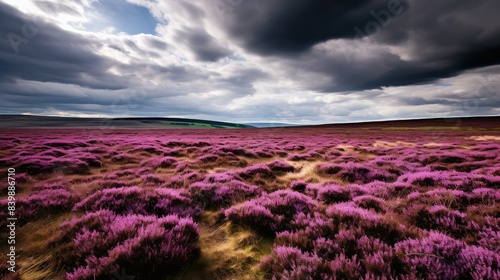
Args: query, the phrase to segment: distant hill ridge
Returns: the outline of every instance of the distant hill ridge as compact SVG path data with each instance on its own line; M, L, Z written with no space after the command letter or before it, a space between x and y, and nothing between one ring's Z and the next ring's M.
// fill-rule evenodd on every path
M305 127L317 129L326 128L337 128L342 129L346 128L369 129L400 130L398 129L421 129L425 130L440 129L489 129L500 130L500 116L464 117L423 119L395 120L365 122L310 125L304 125L267 122L269 123L252 123L240 124L225 122L199 119L179 118L149 117L111 118L89 118L67 117L44 116L28 115L0 115L0 128L76 128L81 127L104 128L108 127L131 128L258 128L262 129L269 128L274 128L291 129Z
M112 126L125 128L129 127L134 128L179 128L183 127L196 128L252 128L248 125L216 121L195 119L181 118L143 117L119 118L89 118L67 117L42 116L28 115L0 115L0 128L7 128L48 127L55 128L60 127L64 128L79 127L90 127L103 128Z

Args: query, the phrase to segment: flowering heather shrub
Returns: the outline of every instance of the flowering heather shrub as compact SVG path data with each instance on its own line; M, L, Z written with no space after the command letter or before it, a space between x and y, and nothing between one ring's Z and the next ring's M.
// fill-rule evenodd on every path
M488 166L488 163L484 162L480 162L470 163L466 162L464 163L459 164L455 164L451 167L455 170L459 172L472 172L472 171L480 169L486 166Z
M66 155L67 153L67 151L59 149L48 149L50 150L46 150L40 153L38 153L38 156L44 156L57 157L61 157Z
M58 213L64 211L69 211L77 199L77 197L70 193L68 190L59 188L45 188L32 193L26 197L18 198L16 201L16 216L21 224L37 218L45 214L49 214ZM7 213L2 211L7 210L7 199L3 199L1 202L2 209L0 213L0 216L6 217Z
M480 143L482 144L477 144L471 149L474 151L491 151L500 152L500 144L494 143Z
M20 157L14 165L17 170L21 170L25 172L30 175L35 175L43 173L47 174L57 170L59 170L65 174L84 174L88 173L89 169L89 165L85 162L78 159L58 158L51 157L47 156L34 156L30 157Z
M316 247L317 245L315 239L318 238L333 236L337 229L333 222L333 220L317 212L309 214L298 213L293 221L290 222L289 230L280 232L276 235L275 244L278 245L294 246L306 251L313 251L320 252ZM319 256L323 256L319 252ZM335 247L331 247L330 249Z
M170 156L175 157L180 156L181 152L181 150L177 148L175 149L165 148L167 149L163 149L163 156Z
M425 165L436 162L447 164L460 163L464 162L466 160L463 156L463 154L450 152L441 152L433 154L432 154L421 162Z
M206 175L203 181L209 183L216 183L214 182L221 183L228 182L234 180L234 176L230 174L226 173L211 173Z
M318 184L307 184L305 190L304 189L304 194L312 198L317 199L318 193L321 188L323 188L324 187Z
M96 155L86 153L88 154L72 155L68 155L68 157L76 158L86 163L91 167L101 167L102 165L101 159Z
M220 208L231 204L236 201L242 201L260 194L263 192L259 187L234 180L222 183L213 183L197 182L189 186L189 190L194 203L198 203L204 208Z
M341 202L345 202L350 200L350 194L348 189L339 185L334 184L330 184L323 187L319 189L317 196L319 200L324 202L328 204Z
M157 185L162 184L165 182L165 179L157 175L153 174L147 174L147 173L140 176L141 181L145 183L152 183Z
M274 279L280 279L284 280L299 279L309 280L318 279L324 279L328 272L327 268L321 258L311 253L303 252L299 249L295 247L279 246L275 246L271 255L268 255L263 258L259 265L260 269L275 276Z
M290 228L290 223L298 213L308 213L316 207L317 203L309 197L300 193L288 190L280 190L251 200L239 205L233 206L224 212L226 218L234 223L250 226L256 230L262 232L269 233L281 231Z
M258 149L254 149L254 153L256 153L257 157L262 158L269 158L273 157L274 153L273 151L266 149L256 148Z
M118 176L116 177L121 177L131 175L135 174L134 173L132 170L128 169L124 170L120 170L115 172L114 175Z
M175 172L182 172L186 171L187 168L188 170L189 165L187 163L183 162L179 163L178 163L176 167Z
M130 185L131 184L127 182L122 180L106 179L99 179L97 180L92 181L93 186L94 185L97 186L97 189L116 188L118 188Z
M287 219L292 218L290 217L298 213L302 213L307 214L317 206L317 202L307 196L300 193L289 190L279 190L258 198L259 203L272 211L276 215L283 215Z
M387 185L388 195L391 197L399 197L403 198L408 196L411 193L416 191L417 187L409 183L405 183L401 182L397 181L399 182L395 182L388 184Z
M173 147L207 147L211 145L210 143L203 141L194 141L186 140L182 142L176 141L170 141L167 143L162 146L164 146L172 148Z
M83 142L76 141L72 139L70 140L50 140L40 143L43 145L51 147L56 147L67 150L73 149L79 147L87 147L88 145L87 143Z
M24 211L27 211L26 215L33 216L39 212L43 210L54 211L71 208L76 198L68 191L64 189L59 189L53 188L51 189L44 189L29 195L24 199L24 203L30 207Z
M89 171L89 165L88 163L78 159L59 158L59 159L52 160L51 163L53 170L57 170L56 169L60 170L65 174L87 174Z
M287 145L286 145L282 148L286 151L295 151L293 150L300 151L305 150L305 147L303 145L299 145L289 144Z
M375 180L387 182L392 182L396 180L397 176L384 169L376 169L372 166L356 163L350 162L345 163L335 164L321 164L317 166L317 170L320 175L334 175L343 180L347 182L353 183L359 181L365 183L371 182Z
M181 189L155 188L151 189L135 187L124 187L122 188L116 188L106 189L97 192L89 196L74 206L73 210L98 211L96 210L107 209L123 215L132 214L163 216L173 214L181 216L187 216L198 217L201 213L201 209L193 205L188 192Z
M364 234L381 240L391 245L406 238L409 234L404 226L395 222L386 220L383 216L374 212L358 207L352 202L345 203L341 203L330 206L326 210L326 214L333 219L334 223L343 229L348 229L353 227L357 227L363 230Z
M62 182L54 182L52 183L34 184L33 187L33 189L37 190L50 189L67 189L66 185ZM17 182L17 177L16 180Z
M481 247L466 245L464 242L456 240L440 233L431 232L428 237L419 240L411 239L400 242L395 245L395 250L400 262L404 265L408 267L409 276L427 279L497 279L500 275L500 255Z
M474 189L472 192L471 198L474 202L475 203L479 203L489 205L500 203L500 189L496 189L496 190L489 188L477 188L479 189Z
M342 168L342 167L336 164L318 164L316 168L318 173L321 175L332 175L336 174L343 169Z
M493 188L498 188L500 185L500 177L496 176L471 173L465 173L453 171L436 171L432 172L424 171L422 172L416 172L403 175L398 178L398 182L407 182L420 187L426 187L441 186L450 189L457 189L468 192L472 191L473 189L486 187Z
M157 145L155 144L138 144L140 145L135 145L133 150L131 150L132 153L137 152L147 152L147 153L159 155L163 153L163 149Z
M473 279L500 279L500 254L486 249L482 247L472 246L467 246L462 250L458 264L462 264L460 274Z
M294 172L295 171L295 167L292 165L283 160L276 160L278 161L273 161L267 164L267 165L273 172L278 173Z
M91 213L62 224L58 233L48 242L52 247L73 240L70 256L60 256L61 260L65 266L71 269L66 275L68 279L112 279L112 272L123 267L127 267L127 274L142 279L155 279L174 273L185 266L190 262L198 258L200 249L197 243L198 235L197 226L191 218L181 218L175 215L171 215L159 218L155 216L129 215L121 216L105 210Z
M258 232L265 234L271 234L278 230L278 226L282 221L281 217L276 217L270 210L263 206L258 204L255 200L251 200L246 202L241 205L234 206L224 211L224 214L228 220L233 222L233 223L247 226L253 229Z
M378 239L364 236L360 230L341 230L338 234L334 235L334 240L322 237L310 241L313 245L313 250L306 249L298 247L293 244L280 244L284 236L287 236L286 241L296 241L292 238L300 238L304 241L312 236L306 236L294 235L284 232L277 235L281 240L276 243L272 254L264 257L260 264L260 268L269 273L282 277L277 279L370 279L371 275L377 278L381 277L392 278L391 264L393 257L393 248ZM306 276L315 275L314 278L305 278Z
M373 193L375 189L372 186L376 183L378 184L379 182L373 182L375 183L364 184L366 185L354 184L349 184L345 186L349 191L352 197L354 197Z
M203 175L199 174L195 172L186 170L182 173L178 175L176 175L170 178L164 185L164 186L168 186L170 188L187 188L193 183L201 181L203 179Z
M370 166L367 166L350 162L341 165L343 169L339 174L341 179L352 183L358 181L362 181L360 182L367 183L376 180L386 182L391 182L396 180L396 175L382 169L376 169Z
M195 160L202 162L202 163L215 162L219 157L218 155L212 154L204 154L204 155L197 157L197 159Z
M480 162L484 161L497 159L499 155L498 150L496 151L484 151L480 152L476 151L472 151L467 153L469 160L476 162Z
M296 154L292 154L288 156L288 160L293 161L313 160L320 158L320 154L319 154L315 152L306 152L308 153Z
M326 212L330 217L334 217L340 219L339 221L344 222L357 222L362 220L377 221L382 219L381 215L371 211L358 207L355 203L351 202L346 202L342 203L335 204L327 208Z
M443 205L435 205L430 207L426 205L414 205L404 213L410 218L411 223L422 229L437 230L451 234L451 235L459 238L464 236L467 229L467 223L465 219L465 214L454 210L449 210Z
M112 162L129 163L133 163L137 162L137 161L136 157L128 154L118 154L110 157L110 159Z
M497 227L496 229L492 227L487 226L483 226L483 228L477 232L477 244L480 246L497 253L498 254L500 254L500 231Z
M237 156L242 156L250 158L256 158L257 156L257 154L252 151L248 151L242 148L236 147L222 147L220 150L225 153L230 153Z
M469 205L473 204L473 200L471 195L464 192L460 190L452 190L440 188L436 188L423 193L416 192L410 193L407 197L409 200L409 204L446 204L449 208L464 211Z
M160 158L149 158L142 161L140 162L141 166L147 166L155 168L173 168L177 166L178 162L176 158L168 156Z
M295 191L303 193L305 191L307 184L305 180L296 180L291 182L290 183L290 189L294 190Z
M263 164L255 164L250 166L243 169L236 174L240 176L240 177L244 179L259 178L273 178L276 176L273 172L267 165Z
M355 255L349 258L342 254L341 254L334 259L334 260L330 262L330 268L333 275L338 279L359 279L361 275L361 267L360 263L357 259L357 256Z
M383 199L370 195L361 195L363 196L358 196L353 198L353 202L354 202L360 207L365 209L372 210L378 213L386 213L384 205L385 201Z
M154 173L154 170L150 167L144 167L137 169L135 172L135 174L139 176L141 175Z
M373 275L374 276L392 278L389 276L393 275L395 271L402 268L393 267L394 250L392 246L390 246L379 239L371 237L366 236L362 236L358 239L357 248L360 253L357 255L360 259L362 265L367 272L367 276Z
M264 277L279 279L497 279L500 232L500 145L491 140L480 141L469 138L478 131L448 131L438 134L416 130L409 134L393 131L348 129L330 130L288 128L264 130L200 130L130 130L96 131L95 135L69 130L29 130L3 131L8 137L1 137L0 166L16 168L16 181L19 187L17 210L20 234L31 241L28 227L22 225L45 215L48 223L56 222L60 215L83 215L70 227L68 223L56 232L52 248L41 254L22 244L19 262L30 262L29 256L49 258L44 264L55 272L66 269L68 279L99 279L111 279L111 271L125 267L128 274L138 279L176 278L176 268L183 269L199 255L193 227L180 225L183 219L189 226L207 208L207 222L219 225L221 211L230 223L222 228L204 227L204 235L218 239L204 243L208 267L193 266L189 276L199 272L235 279L249 271L245 271L268 247L273 236L273 251L261 261ZM255 229L266 240L262 243L247 237L232 223ZM224 241L223 235L236 247L236 254L223 255L215 246ZM81 211L70 214L76 198L68 188L80 192L92 189L92 194L73 208ZM6 199L0 202L0 227L5 226ZM238 271L221 261L229 258L232 263L240 262L245 267ZM173 223L158 225L157 221L175 214ZM171 160L162 170L154 171L161 167L163 158ZM64 173L72 175L65 182L59 179ZM245 246L249 243L258 246L257 251ZM303 173L293 166L304 166ZM285 188L289 190L273 192L268 191ZM52 146L44 142L60 142Z
M41 156L39 157L14 157L6 158L2 160L5 166L9 165L10 166L15 166L17 170L22 170L30 175L35 175L41 173L49 173L53 171L54 167L49 163L56 158L52 157L46 156Z

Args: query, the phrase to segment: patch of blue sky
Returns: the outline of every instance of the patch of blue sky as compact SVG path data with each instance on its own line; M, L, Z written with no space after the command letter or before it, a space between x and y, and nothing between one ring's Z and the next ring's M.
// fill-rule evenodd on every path
M101 1L94 1L91 13L92 15L92 20L84 27L90 31L102 31L109 27L113 28L119 32L123 32L132 35L143 33L146 34L156 34L155 29L158 22L151 14L147 8L126 2L125 0L99 0Z
M243 57L237 54L233 54L227 57L231 60L238 61L245 61L247 60Z

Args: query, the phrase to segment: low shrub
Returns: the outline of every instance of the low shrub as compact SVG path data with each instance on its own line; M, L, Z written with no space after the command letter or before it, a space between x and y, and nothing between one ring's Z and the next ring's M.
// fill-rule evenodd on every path
M176 215L171 215L159 218L155 216L129 215L122 216L106 210L96 211L62 224L57 235L48 242L50 246L57 247L72 240L70 251L58 256L61 263L70 270L66 274L67 279L110 279L118 269L127 267L127 274L142 279L155 279L174 274L199 257L200 249L197 240L199 235L197 226L191 218L182 218Z

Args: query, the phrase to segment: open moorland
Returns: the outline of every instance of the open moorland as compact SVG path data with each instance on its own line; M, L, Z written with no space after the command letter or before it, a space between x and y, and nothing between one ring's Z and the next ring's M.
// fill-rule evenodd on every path
M392 124L360 127L336 126L263 129L108 129L3 129L0 136L1 197L0 204L1 251L0 264L3 279L140 279L500 279L500 130L494 126L478 128L464 124L453 129L443 129L433 123L404 127ZM7 185L8 168L15 168L16 274L8 273L8 212Z

